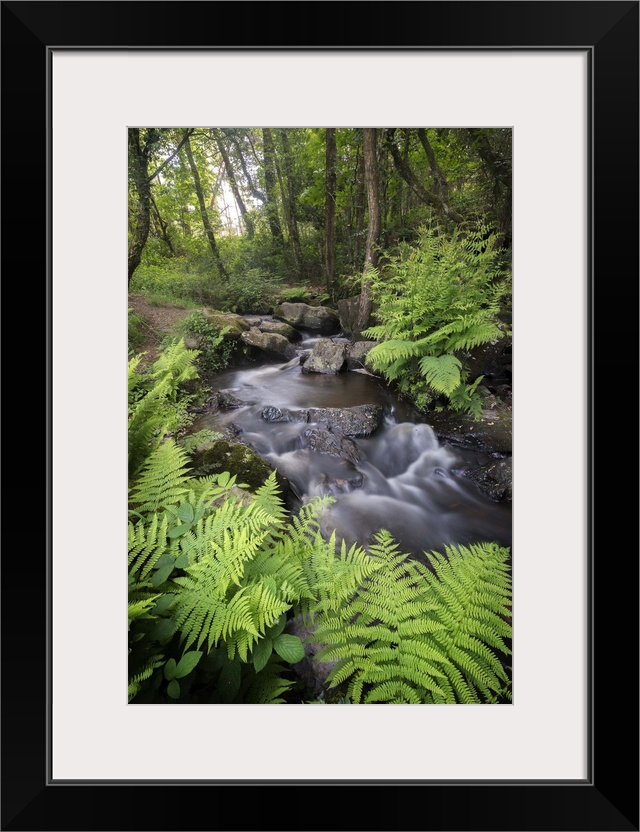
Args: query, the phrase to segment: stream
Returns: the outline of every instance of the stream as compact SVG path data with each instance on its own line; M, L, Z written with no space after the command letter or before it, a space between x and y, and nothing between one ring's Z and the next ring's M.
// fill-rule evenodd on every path
M301 372L300 356L310 350L318 337L305 333L296 346L298 356L287 363L270 363L222 372L213 378L213 388L230 394L245 404L199 416L193 426L194 431L206 428L223 433L230 428L238 433L238 438L278 469L289 481L298 505L318 495L329 495L335 500L323 513L320 526L326 536L333 530L349 545L356 541L366 545L378 529L388 529L403 550L424 561L424 551L442 550L444 545L492 541L511 547L511 502L496 503L482 494L472 482L457 474L466 451L440 442L425 418L395 398L382 380L362 371L349 371L334 375ZM321 409L360 408L365 405L378 406L370 409L381 415L379 426L370 435L344 436L330 423L336 412ZM327 441L335 445L326 453ZM334 341L348 340L335 336Z

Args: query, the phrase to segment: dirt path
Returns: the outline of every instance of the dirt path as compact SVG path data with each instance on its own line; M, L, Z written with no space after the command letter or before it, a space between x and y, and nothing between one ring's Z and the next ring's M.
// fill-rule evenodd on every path
M146 353L142 363L147 365L151 364L158 358L162 341L165 336L173 332L176 325L180 320L190 314L193 310L168 303L162 306L152 305L145 296L129 294L128 299L129 308L142 317L143 321L140 327L145 339L140 346L136 347L136 353Z

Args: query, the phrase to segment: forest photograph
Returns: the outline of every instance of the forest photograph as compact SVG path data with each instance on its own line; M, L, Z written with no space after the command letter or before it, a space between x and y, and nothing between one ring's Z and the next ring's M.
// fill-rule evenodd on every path
M128 175L128 626L128 704L512 704L512 129L505 127L129 127L127 131Z

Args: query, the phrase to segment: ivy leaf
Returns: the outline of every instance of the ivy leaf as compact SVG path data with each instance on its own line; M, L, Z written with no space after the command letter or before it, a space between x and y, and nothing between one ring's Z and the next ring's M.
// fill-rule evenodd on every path
M171 680L175 678L177 666L175 659L171 658L166 662L164 669L164 675L166 679Z
M272 639L267 637L259 641L252 655L254 668L257 673L261 671L267 664L273 650L273 643Z
M193 508L190 504L185 502L180 505L177 512L177 517L184 523L192 523L194 519L194 513Z
M274 647L279 656L289 663L294 664L304 658L305 654L304 648L301 639L296 636L286 634L282 634L277 637L274 642Z
M183 569L189 565L189 561L187 553L183 553L175 560L174 565L175 568Z
M150 634L152 640L162 642L170 639L176 629L175 623L169 619L161 619L154 627Z
M167 693L171 698L175 699L179 699L180 695L180 686L177 680L173 679L169 684L167 688Z
M186 676L195 668L203 654L203 651L191 651L184 654L178 663L175 675L176 678L181 678Z
M161 595L154 608L150 612L155 615L159 615L163 613L170 605L175 598L175 594L169 593Z
M225 471L226 472L221 472L218 476L218 484L223 487L227 486L230 478L230 473Z
M159 586L167 580L174 568L174 564L173 560L171 564L155 571L151 579L151 584L156 587Z
M174 527L170 529L167 533L168 537L174 539L185 534L191 528L191 524L182 524L184 525Z

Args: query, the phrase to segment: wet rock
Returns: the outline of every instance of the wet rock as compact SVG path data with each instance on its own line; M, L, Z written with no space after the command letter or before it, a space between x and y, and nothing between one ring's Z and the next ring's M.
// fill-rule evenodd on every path
M263 322L263 318L258 315L245 315L244 320L248 323L251 328L255 327L259 328Z
M367 404L346 408L312 408L308 410L308 422L320 422L333 432L338 432L345 436L360 437L370 436L381 424L383 416L383 409L381 405L375 404Z
M261 332L270 333L281 335L291 342L297 341L301 339L301 334L295 329L287 323L280 321L262 321L258 326Z
M462 448L467 447L489 452L495 452L502 455L512 455L512 411L510 406L505 404L494 397L485 398L485 403L490 402L489 406L484 408L480 420L475 422L473 415L448 411L438 412L432 411L427 414L426 420L431 426L440 440Z
M249 403L240 399L229 392L223 390L216 393L219 408L224 409L230 409L242 407Z
M512 337L508 335L491 342L478 345L463 355L459 356L469 371L468 383L472 382L480 375L484 376L484 383L503 384L511 381L512 347Z
M357 341L348 344L346 348L347 366L349 370L364 369L371 371L371 367L367 363L366 359L368 354L378 343L374 341Z
M307 422L309 410L290 410L286 408L279 408L271 406L263 407L260 415L263 420L270 422Z
M337 312L327 307L321 306L313 306L303 303L284 303L277 307L274 313L275 317L294 327L299 327L324 334L334 334L340 332L340 320Z
M243 332L250 330L250 325L244 317L234 313L226 313L206 308L201 310L207 322L219 330L229 326L229 330L225 337L234 340L239 340Z
M309 355L302 366L302 373L338 374L346 368L346 348L344 344L340 343L336 343L329 339L321 339L315 343Z
M356 324L360 301L360 295L340 300L337 305L337 309L341 328L350 338L357 330Z
M225 471L237 477L237 483L247 484L252 492L260 487L272 473L274 468L249 447L222 439L214 442L206 449L193 455L192 462L193 468L191 473L195 476L207 476ZM286 478L277 471L276 477L283 497L288 493L289 484Z
M241 336L241 340L248 345L264 352L268 355L288 361L296 357L297 353L291 343L283 335L262 332L256 328L252 328L247 331L244 331Z
M302 439L303 447L308 447L317 452L339 457L353 463L358 462L360 458L358 448L355 442L351 439L338 433L333 433L324 428L309 428L303 432Z
M459 473L475 483L479 490L491 499L497 502L512 499L512 457L500 459L494 459L483 465L476 467L463 468Z

